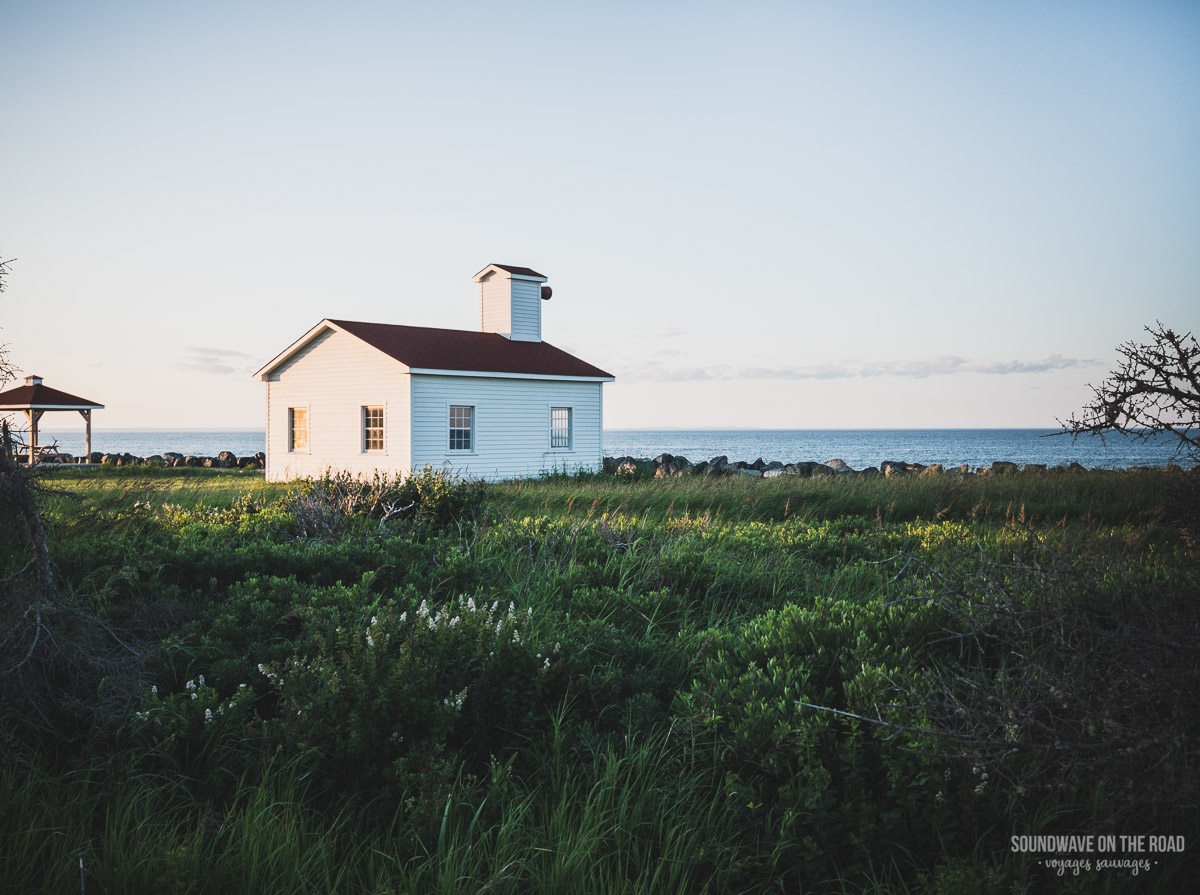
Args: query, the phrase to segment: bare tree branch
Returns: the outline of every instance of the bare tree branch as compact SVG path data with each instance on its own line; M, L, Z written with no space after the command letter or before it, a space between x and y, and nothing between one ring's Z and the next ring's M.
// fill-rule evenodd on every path
M1167 434L1177 438L1177 452L1200 462L1200 345L1190 331L1181 335L1157 322L1154 327L1145 327L1153 339L1144 345L1130 341L1118 346L1121 363L1099 386L1092 386L1093 398L1079 413L1060 423L1064 434L1103 436L1107 433L1120 433L1144 440L1159 434Z

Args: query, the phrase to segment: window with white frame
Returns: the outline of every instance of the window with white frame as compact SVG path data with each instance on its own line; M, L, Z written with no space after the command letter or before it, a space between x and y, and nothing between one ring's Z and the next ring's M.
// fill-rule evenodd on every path
M288 452L303 452L308 450L309 434L308 407L288 407Z
M449 405L449 450L454 451L472 451L474 447L474 407L467 405Z
M552 407L550 418L550 449L570 450L572 446L572 407Z
M384 410L382 406L362 406L363 441L363 451L384 451Z

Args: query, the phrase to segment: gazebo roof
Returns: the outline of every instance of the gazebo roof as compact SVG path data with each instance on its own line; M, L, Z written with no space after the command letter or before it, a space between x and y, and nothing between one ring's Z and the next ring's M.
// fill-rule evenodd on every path
M41 377L35 376L26 376L24 385L0 393L0 411L47 410L70 410L103 409L104 405L43 385Z

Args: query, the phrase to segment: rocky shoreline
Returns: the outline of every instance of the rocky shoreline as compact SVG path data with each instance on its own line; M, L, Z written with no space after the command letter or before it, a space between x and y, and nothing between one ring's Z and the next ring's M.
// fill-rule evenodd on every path
M936 463L928 465L895 460L884 460L878 465L856 471L839 458L822 462L806 461L802 462L764 461L761 457L752 462L732 461L723 455L693 464L685 457L663 453L651 459L630 457L605 457L603 463L604 472L620 476L646 476L661 478L692 475L753 478L834 476L893 477L915 475L993 476L997 475L1070 473L1089 472L1088 468L1076 462L1063 462L1055 466L1033 463L1022 464L1006 461L995 461L987 466L971 468L968 464L948 467ZM1154 469L1162 467L1132 467L1136 469ZM1200 470L1200 466L1193 466L1192 470Z
M41 463L71 465L133 466L217 468L224 469L261 469L265 467L265 453L261 452L248 456L238 456L228 451L222 451L216 457L188 455L172 452L141 457L126 453L112 453L94 452L86 456L75 456L71 454L45 451L41 453L38 459Z
M796 462L768 461L759 458L752 462L729 460L725 454L694 463L682 456L664 453L652 458L625 456L603 458L603 472L614 475L664 478L682 476L765 478L792 476L804 478L819 476L881 476L936 475L977 476L1043 473L1075 473L1093 471L1076 462L1065 462L1052 466L1034 463L1020 464L1008 461L994 461L990 465L972 468L967 464L945 467L941 464L925 464L886 459L878 465L856 470L840 459ZM38 458L41 463L72 465L179 467L230 469L265 469L265 452L240 457L227 450L215 456L199 456L170 452L143 457L122 453L93 452L86 457L46 451ZM1155 469L1160 467L1139 466L1132 469ZM1200 472L1200 466L1191 466L1190 471Z

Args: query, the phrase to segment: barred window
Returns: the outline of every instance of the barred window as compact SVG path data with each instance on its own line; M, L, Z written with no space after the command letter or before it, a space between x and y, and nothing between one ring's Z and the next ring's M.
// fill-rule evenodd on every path
M453 451L472 451L474 446L473 432L474 406L451 405L449 409L449 449Z
M289 407L288 412L288 448L289 452L307 451L309 438L308 413L308 407Z
M364 406L362 410L363 426L363 442L365 451L382 451L384 447L384 412L382 406Z
M552 407L551 412L550 437L550 445L552 449L570 449L572 445L572 408L566 407Z

